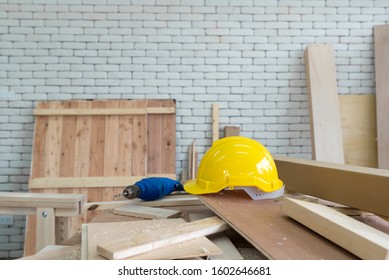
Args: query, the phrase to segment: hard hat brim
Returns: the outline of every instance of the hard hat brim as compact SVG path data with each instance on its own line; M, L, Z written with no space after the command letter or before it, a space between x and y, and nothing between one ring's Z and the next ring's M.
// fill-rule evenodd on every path
M206 191L201 188L197 185L197 181L195 180L190 180L186 182L185 182L184 186L184 190L189 193L197 195L207 193Z

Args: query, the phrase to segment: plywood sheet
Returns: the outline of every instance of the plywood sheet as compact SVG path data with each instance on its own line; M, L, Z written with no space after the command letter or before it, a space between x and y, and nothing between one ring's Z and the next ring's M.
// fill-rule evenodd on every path
M217 215L223 219L256 248L267 257L271 259L327 259L331 260L340 259L354 259L356 257L345 250L317 234L307 229L281 213L280 209L281 205L280 201L267 200L257 201L252 200L244 191L234 190L236 191L223 191L219 193L203 195L200 197Z
M163 233L169 232L172 228L185 223L185 221L181 219L171 219L167 220L155 220L126 222L104 223L91 223L87 225L87 237L88 250L87 259L105 259L97 253L97 244L100 242L134 236L143 232L153 231L157 230ZM135 256L128 259L168 259L187 258L199 256L204 256L215 253L216 254L220 254L221 250L205 237L173 245Z
M389 92L389 25L374 26L374 37L375 59L375 75L376 87L377 121L378 158L378 166L382 169L389 169Z
M343 142L343 146L345 161L346 164L378 168L377 141L376 110L376 97L373 95L339 95L339 101L341 117Z
M309 100L310 112L312 151L313 158L322 161L340 163L344 163L344 158L342 138L339 106L337 88L336 72L333 49L331 45L309 45L305 51L307 90Z

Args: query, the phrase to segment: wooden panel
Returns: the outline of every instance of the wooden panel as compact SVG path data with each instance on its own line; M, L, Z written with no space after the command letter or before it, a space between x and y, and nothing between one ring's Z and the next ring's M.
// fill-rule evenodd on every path
M104 223L91 223L84 226L86 227L83 231L87 237L87 241L82 244L83 252L82 250L83 259L104 259L97 252L97 243L119 238L134 236L143 232L153 230L157 228L161 232L168 232L177 225L185 223L183 219L172 219L168 220L158 220L140 221L126 222ZM217 254L221 253L220 249L206 238L202 237L194 240L168 246L164 248L152 250L151 252L138 255L128 259L143 259L147 260L158 259L171 259L186 258L198 256L205 256L209 254Z
M258 250L268 258L273 259L293 259L297 260L312 259L326 259L330 260L343 259L354 259L356 257L347 251L331 242L319 235L308 230L304 227L281 213L280 209L281 205L281 201L265 200L253 201L244 191L238 190L232 191L224 191L214 194L201 195L201 199L220 217L225 221Z
M127 205L113 209L113 214L128 216L143 218L148 219L163 219L172 218L180 216L181 212L181 211L173 209L159 208L145 206L139 205Z
M345 161L346 164L370 167L378 167L377 142L376 109L376 101L374 95L339 95L339 101L341 118L343 141L343 146Z
M126 185L113 186L105 179L120 177L132 178L158 175L170 177L175 174L175 104L173 100L154 101L155 107L146 100L118 100L98 101L72 100L70 101L60 101L38 102L36 112L35 127L33 145L33 155L30 179L32 192L59 193L77 193L86 194L88 201L111 201L113 194L121 192ZM74 178L89 178L104 178L105 185L101 187L91 186L87 187L72 184ZM151 114L157 122L152 126L148 128L147 114ZM25 237L30 240L36 237L27 225L26 230L30 235ZM88 211L88 216L83 218L84 222L94 217L92 213ZM149 139L147 135L151 136L151 144L158 143L158 145L148 146ZM146 172L149 164L154 172ZM33 224L34 216L27 223ZM28 241L24 243L28 247L32 241ZM37 189L43 181L42 189ZM46 179L54 180L45 182Z
M282 211L287 215L342 247L363 259L378 260L389 259L389 235L373 228L328 207L314 203L284 197L282 205Z
M388 196L389 198L389 171L387 170L331 163L286 157L274 157L280 179L284 182L286 189L320 198L352 207L388 217L389 217Z
M309 99L312 149L313 158L319 160L329 162L344 163L344 158L341 129L339 105L337 92L336 73L333 50L331 45L309 45L305 51L307 90Z
M375 70L376 92L377 116L377 129L378 151L378 166L382 169L389 169L389 92L389 25L374 26L374 37L375 59Z
M104 242L99 242L97 245L97 252L101 255L109 259L123 259L164 247L200 237L223 231L229 227L224 222L216 217L212 217L188 223L180 224L175 227L171 228L168 232L164 231L160 232L155 226L152 231L145 231L130 237L126 237L119 239L111 239Z

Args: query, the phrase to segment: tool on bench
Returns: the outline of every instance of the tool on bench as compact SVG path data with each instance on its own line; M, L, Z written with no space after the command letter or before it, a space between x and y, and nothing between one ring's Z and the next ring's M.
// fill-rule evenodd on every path
M151 177L149 178L145 178L139 181L132 185L125 187L122 193L113 196L116 198L122 196L129 199L139 198L146 201L150 201L159 199L175 191L183 191L183 185L179 181L168 178L162 177Z
M270 153L261 143L249 138L238 136L233 136L220 139L214 142L211 148L204 155L199 165L197 178L186 182L184 186L185 191L192 194L199 194L216 193L224 189L244 189L253 200L257 200L275 198L282 196L284 192L284 184L278 177L277 169L274 161Z

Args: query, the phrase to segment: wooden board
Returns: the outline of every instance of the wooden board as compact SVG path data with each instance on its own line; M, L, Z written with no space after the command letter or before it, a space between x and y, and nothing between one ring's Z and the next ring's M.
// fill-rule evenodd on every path
M175 174L175 104L173 100L72 100L68 101L58 101L38 102L36 110L31 173L30 177L32 184L31 192L60 193L74 193L85 194L88 202L112 201L113 195L121 192L126 185L118 186L117 181L112 185L103 178L118 177L141 178L153 174ZM35 237L34 217L29 217L26 229L25 254L29 255L35 253L33 244ZM98 180L99 186L71 185L79 179L91 177ZM78 221L74 221L73 231L79 230L80 223L89 221L93 218L94 212L89 211ZM44 183L44 189L38 189L41 182L53 183L53 188ZM158 124L152 123L154 119L158 120ZM105 182L105 186L101 186L101 181ZM154 164L157 157L159 164Z
M378 167L382 169L389 169L389 109L389 67L389 24L385 25L374 26L374 40L375 62L375 71L376 93L377 115L377 130L378 152Z
M142 232L130 237L126 237L119 239L112 239L97 243L97 252L101 255L109 259L115 260L116 259L124 259L154 250L160 248L212 234L226 230L228 227L223 221L216 217L212 217L188 223L180 224L175 227L171 228L168 232L164 231L160 232L155 226L149 231L142 230Z
M240 127L236 126L225 126L224 129L224 137L237 136L241 135L240 134Z
M143 232L152 231L158 229L159 232L169 232L172 228L184 223L186 222L181 219L170 219L168 220L158 220L140 221L126 222L104 223L93 223L87 224L87 248L88 252L86 255L87 259L105 259L97 253L97 243L114 239L119 239L125 237L130 237ZM220 254L221 250L205 237L194 240L172 245L164 248L154 250L148 253L140 254L128 259L170 259L187 258L201 256L206 256L210 254Z
M378 168L377 141L376 110L376 99L374 95L339 95L339 101L341 117L343 143L343 147L345 160L345 164L349 164L354 165Z
M326 206L318 204L290 198L284 198L282 204L282 212L323 236L354 254L363 259L378 260L389 259L389 235L360 222Z
M388 202L389 192L389 171L380 169L331 163L302 159L286 157L274 157L280 179L284 182L286 189L292 191L314 196L320 198L377 214L389 217L389 206Z
M225 191L215 194L201 195L201 199L220 217L223 219L234 229L257 249L269 259L293 259L297 260L308 259L327 259L331 260L340 259L354 259L356 257L347 251L315 233L308 230L303 226L282 214L280 210L281 202L271 200L253 201L243 190L236 190L232 191Z
M177 217L182 213L178 210L152 207L137 205L132 204L134 205L129 205L123 206L113 209L113 213L119 215L129 216L142 218L149 219L164 219Z
M344 163L344 157L343 148L339 106L337 88L336 72L333 49L331 45L309 45L305 51L307 90L309 100L310 112L312 151L313 159L329 162Z

